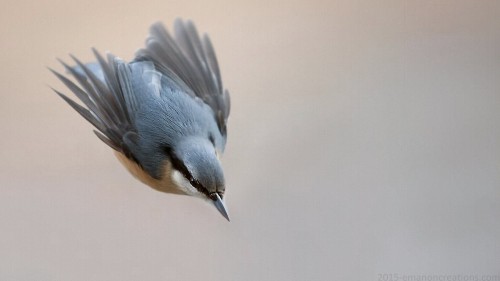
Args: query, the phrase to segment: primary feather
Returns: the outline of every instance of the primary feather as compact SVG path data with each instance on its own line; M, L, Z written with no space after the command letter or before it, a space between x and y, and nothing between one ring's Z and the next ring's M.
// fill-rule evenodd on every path
M152 25L145 49L138 50L137 59L143 59L152 61L159 71L175 80L181 85L185 85L195 95L212 108L219 129L224 136L226 136L226 126L230 108L229 93L223 89L221 77L217 59L210 40L208 36L204 35L202 42L193 23L189 21L185 22L179 19L174 23L175 37L171 36L166 29L163 24L159 23Z

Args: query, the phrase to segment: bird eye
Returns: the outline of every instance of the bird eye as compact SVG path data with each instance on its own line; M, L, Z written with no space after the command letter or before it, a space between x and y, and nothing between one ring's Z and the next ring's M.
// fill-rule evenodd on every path
M197 186L197 182L193 179L195 178L190 177L189 180L190 184L195 187Z
M184 175L184 176L190 183L193 187L198 188L200 185L198 181L191 175L187 169L183 170L185 171L181 171Z
M168 157L169 157L174 168L175 169L182 173L185 178L195 187L197 187L197 182L184 164L173 152L171 148L166 146L164 149Z
M175 154L170 147L166 146L164 148L166 155L170 158L173 168L183 174L184 178L188 180L192 186L196 188L199 192L205 193L207 192L205 188L194 178L188 169L184 164Z

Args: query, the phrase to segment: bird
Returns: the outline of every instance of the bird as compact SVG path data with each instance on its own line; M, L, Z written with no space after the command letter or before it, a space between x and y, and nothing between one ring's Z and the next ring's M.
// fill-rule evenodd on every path
M69 64L59 59L65 70L65 74L49 69L76 97L83 105L76 102L60 91L52 89L68 104L95 127L94 132L96 136L113 150L118 159L135 178L154 189L165 193L191 196L200 198L212 203L224 218L230 220L224 200L225 182L221 159L227 140L227 125L230 109L230 99L228 90L223 88L219 66L211 40L207 34L200 36L194 23L190 20L178 19L174 21L172 36L161 22L154 23L150 28L144 47L139 49L130 63L108 52L104 56L94 48L91 48L96 60L85 64L70 54L74 64Z

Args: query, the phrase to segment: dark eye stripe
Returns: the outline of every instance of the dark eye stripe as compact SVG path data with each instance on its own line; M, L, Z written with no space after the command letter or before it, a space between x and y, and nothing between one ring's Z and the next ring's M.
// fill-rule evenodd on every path
M189 181L191 185L197 189L198 191L207 195L208 195L208 193L207 189L202 186L191 174L187 168L182 161L178 158L170 147L165 147L164 149L168 157L170 158L173 168L177 170L182 173L185 178Z

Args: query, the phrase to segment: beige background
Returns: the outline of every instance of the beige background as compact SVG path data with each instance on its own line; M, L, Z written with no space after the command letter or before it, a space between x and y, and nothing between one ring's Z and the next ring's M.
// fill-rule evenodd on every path
M0 9L1 61L0 90L0 280L380 280L379 274L500 274L500 1L211 1L36 1L2 0ZM44 67L48 66L62 70L54 58L68 59L68 51L89 62L92 46L128 59L142 46L150 23L161 19L169 26L177 16L194 19L201 31L209 32L218 54L225 85L231 92L233 105L224 164L228 187L228 206L233 222L227 223L213 207L197 199L164 195L137 183L118 163L109 149L94 136L89 125L57 97L46 85L68 92Z

